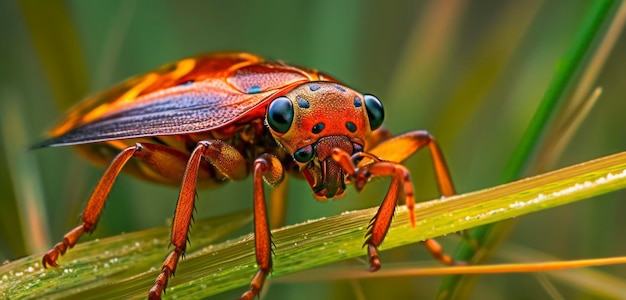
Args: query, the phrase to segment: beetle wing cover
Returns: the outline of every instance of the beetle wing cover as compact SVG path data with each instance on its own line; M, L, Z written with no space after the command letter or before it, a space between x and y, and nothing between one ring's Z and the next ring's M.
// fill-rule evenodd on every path
M152 72L132 78L108 90L90 97L73 108L61 123L50 131L50 138L32 147L35 148L88 143L110 140L154 136L185 134L205 131L225 126L245 116L253 111L261 117L265 110L253 110L260 106L267 105L266 100L288 86L312 80L329 80L326 76L315 71L294 67L278 62L266 61L260 57L245 53L220 53L189 58L162 67Z

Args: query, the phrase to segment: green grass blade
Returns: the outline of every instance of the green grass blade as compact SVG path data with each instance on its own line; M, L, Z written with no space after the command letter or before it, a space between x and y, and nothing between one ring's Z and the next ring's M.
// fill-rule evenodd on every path
M89 86L89 78L83 57L83 53L79 43L78 33L72 22L72 17L65 2L60 0L40 1L25 0L19 2L27 25L36 49L53 88L59 107L66 109L84 96Z
M22 299L47 297L52 298L62 298L73 297L84 292L87 298L94 297L90 293L99 288L107 290L109 286L114 285L147 270L160 270L160 264L171 249L168 249L170 227L165 226L151 229L78 244L75 248L70 250L59 260L60 268L43 269L41 263L42 252L13 262L0 268L0 299ZM196 222L193 227L191 235L192 245L199 248L209 245L241 228L251 222L252 218L250 211L247 211ZM116 289L114 292L119 294L123 289ZM135 290L146 289L141 286Z
M518 178L523 171L524 165L533 151L537 141L541 136L548 122L559 103L567 91L570 84L575 80L576 72L584 62L585 55L591 51L593 41L603 24L605 24L610 14L611 8L614 1L604 0L600 0L594 2L590 9L586 19L581 26L579 34L573 42L571 50L565 54L557 68L553 79L542 99L538 108L519 144L516 148L506 168L503 177L505 183Z
M585 62L585 56L591 52L594 39L609 17L614 1L602 0L593 2L586 17L581 26L578 34L573 42L569 52L565 54L557 68L555 74L522 138L511 157L504 171L502 182L508 182L521 177L539 143L559 105L577 76L577 72ZM507 234L506 224L499 227L495 225L490 225L474 229L471 234L473 240L483 247L490 247L498 243L499 237ZM457 295L460 283L464 276L448 276L442 284L440 290L440 298L448 298ZM476 261L473 243L462 242L456 252L456 258L461 261Z
M405 207L399 207L382 250L419 242L426 239L551 208L617 190L626 187L626 151L535 177L480 191L440 200L434 200L417 205L418 227L411 228ZM116 298L144 298L159 271L158 267L166 252L167 228L158 228L82 244L71 251L60 261L63 267L51 270L43 270L39 262L41 253L0 267L0 297L14 299L42 297L107 299ZM368 222L375 213L377 208L370 208L321 219L272 231L276 245L274 273L276 277L346 259L364 256L365 250L361 247ZM198 240L207 235L203 233L193 237L191 250L200 248L182 261L167 291L169 297L202 298L247 285L256 270L252 235L247 235L239 239L199 249L208 242ZM213 233L220 231L213 226L237 227L250 221L249 214L226 216L208 221L213 229L206 229L206 221L198 222L194 228L194 233L209 231Z

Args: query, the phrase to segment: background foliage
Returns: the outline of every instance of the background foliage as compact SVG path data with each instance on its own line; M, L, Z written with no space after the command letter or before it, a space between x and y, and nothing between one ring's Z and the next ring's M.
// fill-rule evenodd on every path
M388 126L394 133L427 128L443 146L459 192L466 192L498 184L506 164L525 129L563 56L590 6L590 1L559 2L537 1L483 1L479 2L409 1L391 4L386 1L276 1L269 3L234 1L197 2L193 1L47 1L1 1L0 6L0 33L5 46L0 49L0 133L0 260L7 260L46 249L77 223L77 217L102 171L89 165L69 148L53 148L30 152L24 151L74 103L91 92L98 91L130 76L150 70L168 62L206 51L235 50L247 51L326 71L358 90L377 95L385 104ZM619 229L624 227L624 191L521 218L507 243L521 245L564 259L619 255L626 246ZM626 39L621 37L595 83L605 91L553 169L625 150L626 135L624 131ZM173 214L177 190L120 176L93 239L164 224ZM301 294L340 299L364 293L366 299L381 299L395 296L434 297L441 277L420 277L331 282L275 284L270 287L271 298L291 299ZM345 210L378 205L388 182L381 179L358 196L351 188L343 200L316 204L305 182L292 181L287 224L337 214ZM196 218L220 215L251 207L251 180L246 180L209 191L200 191ZM546 298L548 293L533 275L482 276L474 294L475 298L536 296ZM408 160L420 200L438 197L427 153ZM383 261L390 263L430 259L421 247L411 246L383 253ZM556 282L556 290L566 298L585 296L585 290ZM626 268L615 266L600 269L615 276L625 277ZM448 249L454 249L458 237L441 239Z

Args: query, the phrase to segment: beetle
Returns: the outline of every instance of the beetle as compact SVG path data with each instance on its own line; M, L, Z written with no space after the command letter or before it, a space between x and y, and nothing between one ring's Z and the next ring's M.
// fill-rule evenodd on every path
M72 145L93 162L107 167L92 193L82 215L82 224L71 230L42 259L43 267L56 267L58 258L75 245L83 234L93 232L116 177L123 171L153 182L180 187L171 233L171 244L173 248L162 264L161 271L149 292L149 299L160 299L185 250L194 208L196 188L217 186L229 180L242 180L251 174L253 178L253 198L255 250L258 269L242 299L253 299L258 296L265 280L272 268L272 244L264 193L264 181L272 187L282 183L285 173L306 180L313 191L314 198L320 201L343 196L347 184L353 184L358 192L374 177L387 176L393 179L378 211L369 224L365 242L371 272L380 269L377 247L383 242L399 200L404 200L410 212L411 224L415 226L413 186L408 169L400 163L425 146L430 150L439 187L443 197L456 194L441 149L427 131L413 131L394 137L383 127L384 111L382 103L373 95L359 93L330 76L317 71L263 58L249 53L229 52L207 54L181 60L128 80L88 98L73 108L58 125L49 131L48 138L31 148ZM447 264L455 263L432 239L424 243L435 257Z

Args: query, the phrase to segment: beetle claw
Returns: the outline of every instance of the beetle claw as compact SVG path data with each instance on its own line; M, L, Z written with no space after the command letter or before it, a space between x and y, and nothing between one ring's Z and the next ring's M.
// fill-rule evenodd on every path
M65 252L64 249L66 249L65 244L61 243L58 243L57 245L46 253L42 259L42 263L45 269L49 266L55 268L59 266L56 261L57 261L60 256Z
M42 263L44 268L48 268L48 266L53 267L55 268L59 266L56 262L58 256L57 252L53 249L54 250L50 250L42 259Z
M368 254L370 266L369 270L370 272L374 272L378 271L381 267L381 265L376 247L372 244L368 244Z

